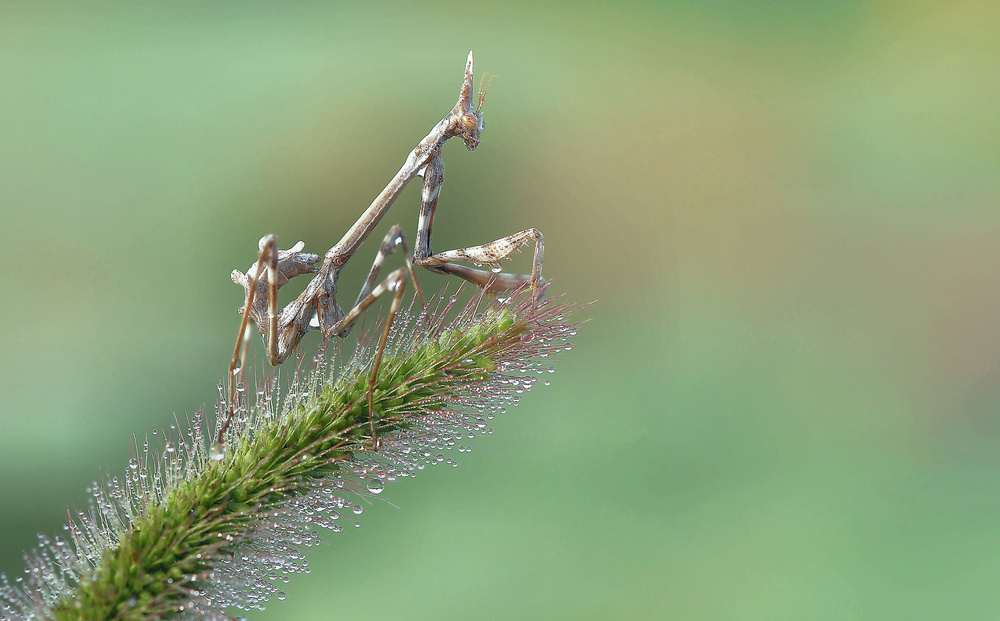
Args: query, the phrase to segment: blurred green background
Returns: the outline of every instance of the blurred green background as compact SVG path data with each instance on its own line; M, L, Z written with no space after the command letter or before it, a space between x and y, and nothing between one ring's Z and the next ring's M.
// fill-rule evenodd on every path
M312 573L288 584L288 597L252 619L995 619L1000 613L1000 8L997 2L764 2L712 0L668 3L211 3L4 3L0 11L0 453L0 570L17 575L37 532L59 533L67 505L82 507L90 481L125 467L133 438L212 403L230 353L243 294L228 274L252 263L258 238L269 231L320 253L334 243L400 165L407 152L454 103L466 53L475 49L477 71L499 74L489 92L482 147L472 154L453 141L444 152L447 173L433 239L438 250L480 243L532 225L546 233L545 271L554 293L596 303L577 315L589 319L547 387L527 395L455 469L440 466L394 486L363 515L363 528L335 537L310 557ZM378 229L398 222L414 235L418 189L413 186ZM341 281L344 292L357 291L375 249L368 244Z

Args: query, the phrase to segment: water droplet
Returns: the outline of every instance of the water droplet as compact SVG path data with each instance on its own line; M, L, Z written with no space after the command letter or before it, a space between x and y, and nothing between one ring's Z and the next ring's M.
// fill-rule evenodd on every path
M571 343L567 341L565 344L564 348L567 352L568 351L572 349L574 345Z
M361 505L354 505L352 508L353 513L357 515L359 515L363 513L364 509Z
M550 381L546 380L543 383L544 386L548 386L551 385Z
M503 267L498 264L493 266L492 266L490 270L493 274L498 274L502 272L502 268Z
M135 471L138 467L138 462L135 458L131 458L129 462L129 468Z
M385 486L383 481L378 478L374 478L369 480L367 486L368 491L374 494L379 494L383 491Z
M548 374L549 372L550 374L555 372L555 368L553 367L549 367L547 370Z
M215 442L211 447L209 456L211 461L221 461L225 456L225 445L219 442Z
M171 453L175 452L175 446L173 442L168 441L165 445L165 449L166 453Z
M237 367L233 369L233 373L232 371L234 377L239 375L241 373L242 369L242 367Z

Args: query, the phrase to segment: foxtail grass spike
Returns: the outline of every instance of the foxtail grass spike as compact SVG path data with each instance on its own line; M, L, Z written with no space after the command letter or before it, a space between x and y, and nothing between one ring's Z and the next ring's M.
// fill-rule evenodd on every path
M94 485L89 510L72 512L61 537L40 536L38 549L26 556L25 575L0 582L0 620L45 619L230 619L225 608L258 609L271 599L285 599L280 587L293 574L308 571L305 550L320 542L318 528L339 532L356 525L366 499L381 494L388 483L411 476L427 465L455 462L447 454L466 438L491 433L490 419L518 402L521 394L548 377L553 359L573 346L566 340L577 332L566 320L572 305L549 300L537 303L527 294L487 304L480 295L464 307L441 295L431 308L397 316L383 357L371 404L367 393L373 351L372 345L361 345L345 363L330 363L322 349L311 362L300 360L285 389L278 386L278 376L259 378L253 388L239 385L233 405L234 416L220 448L214 440L221 421L209 429L201 413L177 423L175 432L159 430L139 443L124 473ZM215 420L228 417L227 391L221 387Z

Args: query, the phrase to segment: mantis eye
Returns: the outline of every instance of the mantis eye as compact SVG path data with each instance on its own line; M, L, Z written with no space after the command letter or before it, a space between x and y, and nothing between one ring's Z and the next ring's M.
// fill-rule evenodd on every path
M464 130L469 133L477 131L481 129L481 120L476 114L466 114L462 116L461 123Z

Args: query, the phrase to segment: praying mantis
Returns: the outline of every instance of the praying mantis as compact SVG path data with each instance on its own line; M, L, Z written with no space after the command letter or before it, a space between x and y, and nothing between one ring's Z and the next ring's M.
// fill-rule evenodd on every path
M488 292L506 291L529 286L535 301L546 285L541 273L544 247L542 234L535 228L526 229L485 244L435 253L431 250L431 232L444 175L442 147L449 138L460 137L469 151L477 149L484 126L482 112L486 92L481 88L474 103L473 90L473 55L470 50L457 104L408 155L402 167L339 241L320 258L317 254L302 252L304 245L301 241L286 250L279 249L276 234L265 235L259 242L258 258L245 274L234 269L231 280L245 288L245 302L239 310L242 318L228 373L229 409L227 420L220 426L213 456L222 452L224 434L234 416L235 378L242 370L241 360L252 319L265 342L267 359L272 366L278 366L287 359L308 331L320 330L324 340L347 337L363 312L385 293L394 293L371 369L368 391L369 412L373 412L373 393L390 329L401 303L407 275L412 282L422 306L425 302L414 271L414 264L437 273L454 275ZM416 176L423 180L417 227L416 243L413 255L401 226L393 226L383 240L367 278L353 306L346 313L337 302L337 282L342 269L369 236L406 186ZM535 242L531 274L504 273L499 265L527 243ZM302 292L279 312L277 305L277 290L296 276L314 274ZM385 258L401 248L406 266L394 270L376 285ZM378 448L373 414L370 419L373 448ZM465 266L459 261L492 267L488 271Z

